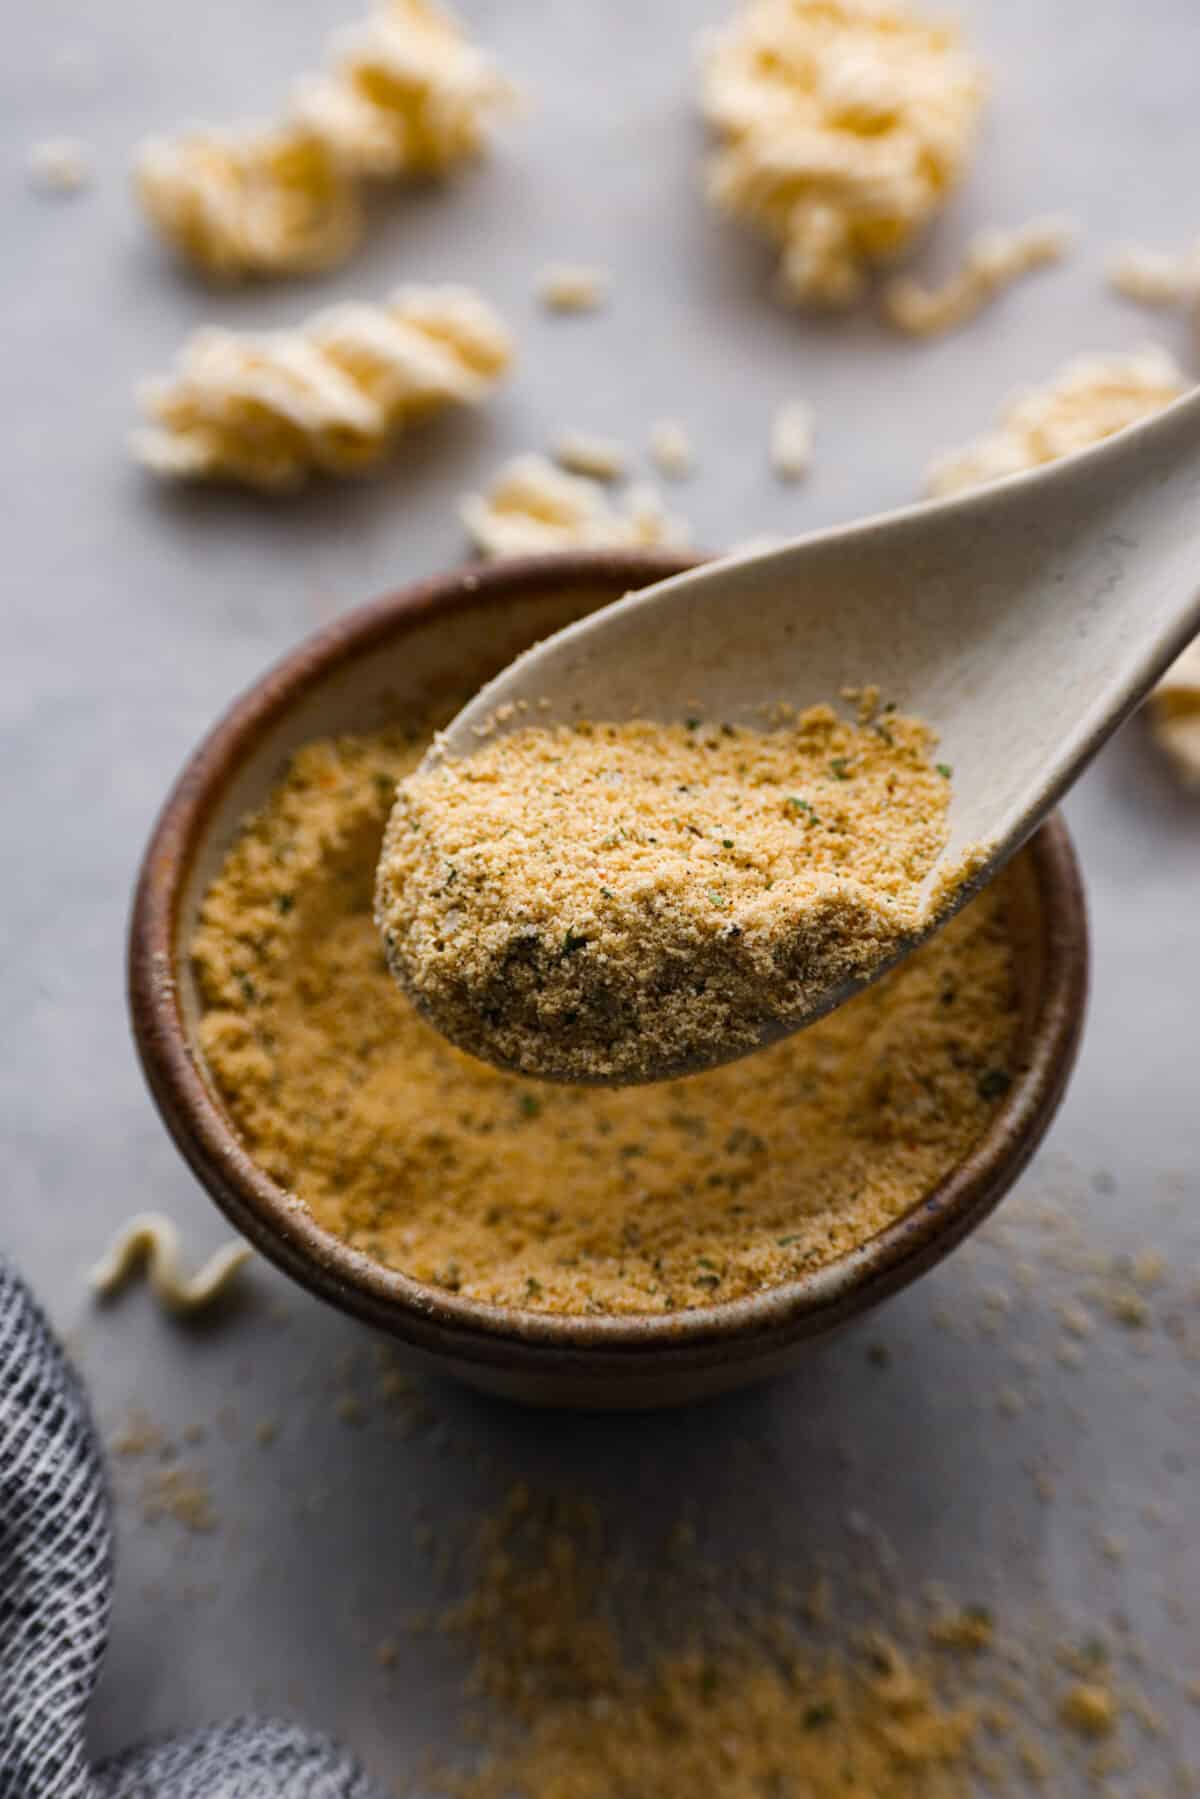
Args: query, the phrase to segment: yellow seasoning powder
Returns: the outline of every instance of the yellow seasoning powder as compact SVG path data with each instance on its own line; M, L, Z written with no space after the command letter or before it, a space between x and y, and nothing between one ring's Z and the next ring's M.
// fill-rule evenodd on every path
M402 782L380 862L376 912L392 970L425 1015L459 1046L515 1071L551 1080L626 1083L675 1074L759 1045L763 1031L805 1019L839 985L871 973L927 920L929 906L920 886L946 844L950 779L932 760L935 736L923 723L893 713L875 717L851 722L824 705L779 717L767 731L694 720L673 726L650 721L518 727L460 761L439 760Z
M536 1084L465 1056L421 1018L389 974L371 910L376 863L397 780L417 766L430 732L397 730L312 743L299 752L260 812L248 819L204 901L192 947L204 1009L199 1035L213 1080L246 1147L272 1178L298 1195L321 1226L387 1265L481 1301L561 1314L673 1312L753 1293L843 1255L917 1203L977 1140L1007 1085L1019 1024L1005 874L901 965L816 1025L753 1057L680 1081L621 1089Z

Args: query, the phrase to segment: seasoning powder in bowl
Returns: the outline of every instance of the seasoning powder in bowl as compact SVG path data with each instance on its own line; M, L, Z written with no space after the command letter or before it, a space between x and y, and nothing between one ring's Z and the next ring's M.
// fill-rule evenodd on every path
M199 1033L211 1076L248 1151L276 1182L298 1195L321 1227L393 1269L483 1302L555 1314L665 1314L753 1294L842 1257L916 1204L976 1142L1007 1087L1020 1024L1007 877L1002 876L900 966L811 1028L743 1061L675 1082L623 1089L548 1086L499 1071L458 1051L420 1017L389 974L371 912L376 865L397 782L418 765L433 727L396 729L312 743L299 752L262 809L247 820L204 900L192 948L204 1010Z

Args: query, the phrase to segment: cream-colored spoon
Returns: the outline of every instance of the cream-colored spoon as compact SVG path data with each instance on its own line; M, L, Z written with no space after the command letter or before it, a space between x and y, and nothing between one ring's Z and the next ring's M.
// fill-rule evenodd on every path
M1200 627L1200 394L1193 394L1094 448L975 492L814 534L768 552L714 562L629 595L537 645L502 672L456 717L432 754L434 759L469 757L495 734L527 724L642 717L675 722L692 712L737 723L761 724L763 702L806 707L872 683L885 685L888 699L934 726L954 775L949 840L941 866L952 865L973 846L983 846L976 872L954 897L960 905L1015 852ZM858 979L826 991L806 1016L764 1026L758 1041L771 1041L839 1004L864 983ZM715 1040L657 1076L678 1075L746 1051Z

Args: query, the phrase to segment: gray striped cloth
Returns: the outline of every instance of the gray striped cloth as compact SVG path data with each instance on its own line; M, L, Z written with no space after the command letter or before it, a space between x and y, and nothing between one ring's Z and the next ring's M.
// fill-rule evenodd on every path
M102 1457L84 1390L23 1281L0 1255L0 1799L385 1799L381 1791L340 1746L286 1722L246 1718L132 1749L94 1768L85 1756L86 1714L106 1646L114 1575L111 1510Z

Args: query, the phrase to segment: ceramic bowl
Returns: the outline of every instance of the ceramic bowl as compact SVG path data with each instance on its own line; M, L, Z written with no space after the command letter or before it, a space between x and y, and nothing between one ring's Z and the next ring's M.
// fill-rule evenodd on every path
M622 1318L550 1316L481 1304L385 1268L319 1228L298 1200L275 1184L244 1149L209 1078L196 1040L199 1003L187 948L200 900L246 812L262 803L293 750L316 736L368 729L483 681L532 642L634 587L678 571L686 559L659 553L577 553L468 569L412 587L351 612L298 646L239 698L198 747L167 798L144 857L133 906L128 953L132 1026L148 1083L170 1133L194 1172L239 1232L302 1286L410 1346L415 1359L494 1392L532 1402L590 1407L649 1407L705 1396L787 1369L812 1342L865 1312L939 1261L989 1213L1024 1168L1060 1102L1075 1057L1085 1010L1088 952L1086 913L1077 864L1065 825L1056 817L1042 827L1021 855L1015 920L1023 1027L1013 1084L971 1152L909 1212L833 1264L760 1294L675 1315Z

